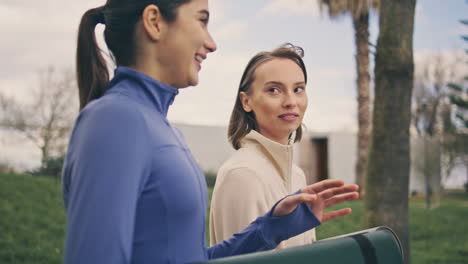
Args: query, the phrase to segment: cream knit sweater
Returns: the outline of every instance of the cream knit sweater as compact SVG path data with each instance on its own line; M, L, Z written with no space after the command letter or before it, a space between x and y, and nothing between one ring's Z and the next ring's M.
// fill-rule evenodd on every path
M222 166L218 172L211 202L210 221L210 243L213 245L229 238L234 234L241 231L259 216L263 215L270 210L275 203L282 198L297 191L306 185L306 181L303 171L292 162L293 156L292 144L284 145L273 141L252 130L241 142L241 148L229 159ZM277 248L285 248L308 244L315 240L315 229L282 242Z

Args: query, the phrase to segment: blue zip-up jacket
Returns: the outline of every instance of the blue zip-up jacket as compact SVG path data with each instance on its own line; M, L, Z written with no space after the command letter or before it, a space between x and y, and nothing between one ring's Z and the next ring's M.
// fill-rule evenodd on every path
M234 255L275 248L281 241L315 227L320 224L306 205L301 205L291 214L281 217L272 217L270 212L260 217L245 229L228 240L209 248L205 244L205 216L208 200L205 178L186 145L180 132L171 126L166 117L168 110L179 90L158 82L142 73L126 67L118 67L105 95L87 105L81 112L77 120L71 137L63 174L63 194L67 216L64 263L69 264L87 263L111 264L146 263L184 263Z

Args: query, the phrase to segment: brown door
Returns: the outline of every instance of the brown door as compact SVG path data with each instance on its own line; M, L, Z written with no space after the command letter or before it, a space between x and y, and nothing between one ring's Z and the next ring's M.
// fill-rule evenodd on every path
M316 178L319 181L323 180L328 179L328 139L325 137L321 138L312 138L312 146L314 150L315 154L315 159L316 159L314 163L316 164L315 168L315 172Z

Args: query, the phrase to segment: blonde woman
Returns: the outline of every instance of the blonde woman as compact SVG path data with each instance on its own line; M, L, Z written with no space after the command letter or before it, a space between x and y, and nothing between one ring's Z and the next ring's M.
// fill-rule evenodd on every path
M210 225L210 238L211 244L215 244L228 238L242 230L259 215L264 214L281 198L306 186L306 181L303 171L293 163L293 143L299 141L302 135L302 129L301 125L308 102L306 91L307 75L306 69L302 59L303 49L290 44L286 44L270 52L262 52L253 57L248 64L242 76L234 108L231 117L228 132L229 140L237 151L232 157L223 164L218 173L211 204ZM308 244L315 241L315 230L314 229L279 243L278 249Z

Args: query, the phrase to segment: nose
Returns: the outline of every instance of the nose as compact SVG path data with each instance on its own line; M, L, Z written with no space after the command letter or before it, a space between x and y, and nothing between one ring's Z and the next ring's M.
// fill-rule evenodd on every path
M288 108L293 108L297 105L297 101L296 94L294 93L286 93L284 99L283 103L283 107Z
M215 42L210 33L208 33L208 37L205 43L205 47L208 51L209 53L212 52L216 51L217 47L216 43Z

